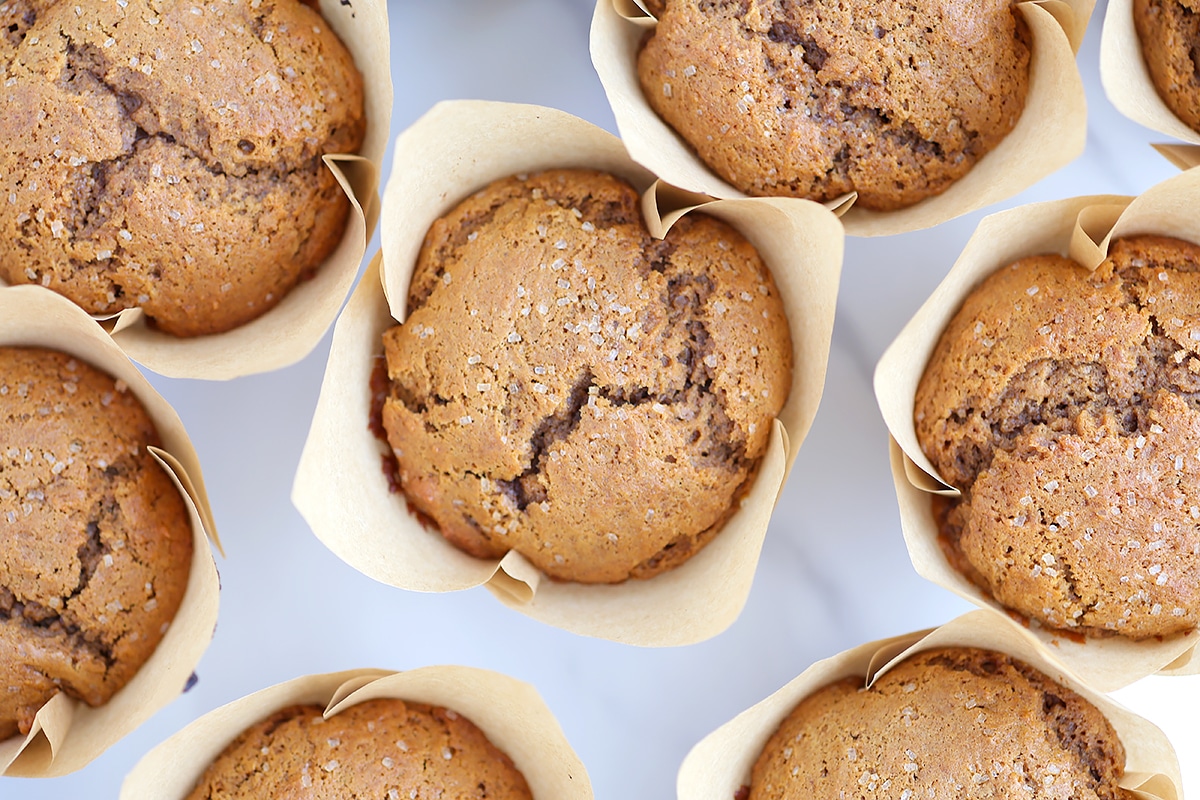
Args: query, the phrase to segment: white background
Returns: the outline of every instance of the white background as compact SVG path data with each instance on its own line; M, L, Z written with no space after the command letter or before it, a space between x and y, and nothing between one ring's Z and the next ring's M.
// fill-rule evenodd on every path
M240 696L299 675L368 666L398 670L445 662L490 668L530 682L539 689L590 773L597 799L666 800L674 796L675 771L690 747L714 728L778 688L816 660L869 640L937 625L969 609L967 603L916 577L903 546L887 460L886 433L871 390L871 371L883 350L949 268L981 217L982 211L922 233L848 243L828 378L823 404L774 516L749 602L739 620L724 635L691 647L651 650L586 639L538 624L502 606L483 589L444 595L419 595L379 585L342 564L317 541L289 502L291 481L317 397L328 349L328 335L316 352L291 369L225 383L155 379L155 384L177 408L197 445L227 558L217 560L223 583L219 626L199 669L200 684L80 773L58 780L0 779L0 799L116 798L123 776L144 752L197 717ZM395 97L392 138L441 98L478 98L552 105L616 130L587 51L592 0L397 0L389 3ZM1105 3L1099 3L1079 60L1089 94L1089 137L1085 156L1038 186L988 211L1040 200L1099 193L1138 194L1175 171L1146 145L1163 138L1122 118L1103 95L1098 76L1098 40ZM1200 678L1150 678L1117 694L1118 699L1158 723L1175 742L1191 796L1200 798Z

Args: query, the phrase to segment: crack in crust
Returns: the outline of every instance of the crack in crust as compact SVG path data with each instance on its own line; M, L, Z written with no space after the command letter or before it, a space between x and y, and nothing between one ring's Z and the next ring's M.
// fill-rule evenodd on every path
M496 557L515 548L553 578L608 583L658 574L698 551L721 527L748 488L766 445L770 420L783 405L790 383L791 349L781 303L762 262L737 232L713 219L694 215L679 221L665 242L652 241L641 222L634 190L610 176L580 171L558 171L496 182L432 225L412 280L408 322L384 335L391 389L381 412L407 498L453 543L479 557Z
M0 37L0 57L6 104L29 111L0 119L0 131L10 143L9 168L1 169L0 274L9 283L39 283L67 296L91 313L106 314L140 306L161 330L181 337L218 333L246 323L270 309L329 256L341 238L350 204L320 156L358 150L364 135L362 83L349 54L315 12L290 0L268 0L255 6L195 6L196 14L180 4L134 0L124 5L82 0L76 16L73 4L10 0L0 13L8 37Z
M583 374L571 389L564 407L558 412L543 419L534 430L530 440L531 456L529 466L518 476L512 480L497 479L496 483L509 498L518 511L525 511L530 503L539 503L547 501L546 487L540 480L544 460L548 459L551 446L564 441L576 430L582 418L582 407L591 393L594 377L589 369L585 369ZM638 400L633 400L629 403L637 404ZM649 397L643 386L641 390Z
M1091 274L1057 255L1027 258L992 275L967 299L937 345L916 396L916 428L923 449L945 479L963 491L960 503L934 503L943 546L952 563L1001 603L1052 628L1075 629L1092 636L1116 632L1136 640L1193 630L1200 615L1200 489L1193 464L1200 449L1200 324L1193 299L1200 286L1200 247L1154 236L1114 241L1107 261Z
M105 641L97 630L85 630L82 620L65 618L62 613L33 598L21 599L7 586L0 584L0 619L25 628L34 635L50 637L60 640L68 650L82 650L103 663L105 673L116 664L111 643ZM66 595L56 598L60 609L68 608L80 597L99 568L103 556L111 553L111 548L101 541L98 521L87 522L85 539L76 552L79 568L78 582Z

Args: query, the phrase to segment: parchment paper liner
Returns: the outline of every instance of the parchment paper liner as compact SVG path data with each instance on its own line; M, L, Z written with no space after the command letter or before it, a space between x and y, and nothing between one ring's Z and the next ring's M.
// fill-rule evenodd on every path
M715 636L735 620L748 594L768 520L790 465L813 420L822 390L830 342L843 244L842 229L832 214L816 203L791 199L714 201L653 183L653 177L630 160L615 137L564 112L540 107L481 102L452 102L438 105L398 138L393 173L384 195L383 249L337 323L327 371L293 490L293 501L321 541L351 566L383 583L412 590L435 592L460 590L484 584L505 604L546 623L582 634L642 645L677 645ZM390 494L381 466L381 444L367 429L370 399L369 380L384 330L403 318L411 271L428 225L464 198L496 178L553 167L590 167L610 171L649 191L642 199L652 233L659 235L692 206L706 201L705 211L732 223L758 247L779 288L792 332L795 368L790 398L781 413L755 483L742 506L713 541L683 565L650 580L591 586L542 580L540 572L514 551L498 561L472 558L422 526L407 510L403 494Z
M543 800L591 800L593 794L587 771L567 741L556 719L532 686L507 676L485 670L458 666L435 666L400 672L366 669L301 677L248 695L213 711L195 721L146 754L125 779L119 800L181 800L216 756L246 728L282 708L295 704L324 704L326 719L367 699L394 698L443 706L457 711L477 725L495 746L507 754L526 778L534 797Z
M853 207L854 192L826 204L841 217L849 236L880 236L927 228L1015 195L1070 162L1083 152L1086 138L1086 103L1083 83L1074 60L1096 0L1041 0L1018 3L1032 33L1033 42L1029 90L1025 109L1014 130L963 177L942 193L900 211L879 212ZM719 178L649 106L638 83L636 60L643 34L657 22L636 0L597 0L591 31L591 58L606 92L624 142L634 160L655 172L662 180L684 188L722 198L737 198L746 196Z
M309 280L301 281L276 307L249 323L222 334L185 338L172 337L148 326L141 308L97 317L128 355L151 370L167 376L221 380L278 369L299 361L315 347L336 316L355 279L378 218L378 180L390 126L393 93L390 74L390 43L385 0L320 0L320 12L350 50L363 77L367 129L359 155L328 155L323 158L350 199L351 208L342 242Z
M986 276L1024 256L1051 252L1068 255L1093 270L1105 258L1110 238L1140 234L1160 234L1200 243L1200 216L1194 212L1200 197L1200 171L1190 171L1165 181L1138 197L1094 196L1027 205L984 218L949 273L884 354L875 372L875 392L891 437L891 457L903 531L913 564L919 574L969 600L1008 617L998 604L950 565L937 542L938 529L930 507L930 492L955 496L959 492L941 480L917 443L913 419L915 390L940 334L972 288ZM1031 631L1086 680L1104 691L1112 691L1151 673L1200 674L1200 660L1194 649L1200 638L1194 633L1163 641L1151 640L1135 642L1119 637L1095 638L1079 643L1034 625Z
M1154 85L1142 54L1140 41L1134 24L1132 0L1109 0L1104 20L1100 49L1100 72L1102 85L1108 98L1124 116L1148 128L1194 145L1200 145L1200 133L1193 130L1167 107Z
M902 660L918 652L948 646L964 646L990 649L1012 655L1036 668L1055 681L1074 690L1098 708L1112 724L1126 750L1126 773L1119 784L1145 800L1183 800L1183 791L1177 757L1168 739L1157 727L1086 685L1049 655L1040 642L1021 629L1003 623L996 615L976 610L935 629L865 644L814 664L781 689L725 724L698 743L684 760L677 778L678 800L730 800L739 787L750 782L751 769L764 745L785 717L804 698L823 687L845 677L863 675L867 686Z
M191 518L194 547L188 586L174 620L154 653L127 685L102 706L95 709L59 693L38 712L29 735L0 741L0 776L51 777L66 774L84 766L180 694L211 639L217 616L219 585L209 541L220 548L197 455L179 417L101 327L70 301L39 286L0 287L0 345L45 347L67 352L125 382L146 408L158 430L164 448L150 448L182 492Z

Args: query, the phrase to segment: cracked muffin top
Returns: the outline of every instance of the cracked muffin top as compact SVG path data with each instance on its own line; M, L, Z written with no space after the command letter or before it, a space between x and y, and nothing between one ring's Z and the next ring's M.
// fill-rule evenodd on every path
M1200 43L1200 2L1193 0L1134 0L1132 13L1144 60L1153 83L1160 97L1170 110L1193 130L1200 131L1200 80L1195 55Z
M663 240L653 240L644 226L635 189L611 175L563 170L497 180L432 224L419 255L411 286L408 319L383 335L389 385L382 416L407 500L453 543L475 556L493 558L515 549L552 578L596 584L650 577L679 564L706 544L735 510L752 480L790 386L793 352L779 291L758 254L740 234L715 218L695 213L682 217Z
M495 747L475 724L452 710L398 699L375 699L352 706L326 719L320 706L307 705L284 708L244 731L212 762L185 800L226 800L301 797L311 800L440 798L444 800L531 800L532 796L524 778L508 756Z
M1002 604L1048 626L1093 635L1114 631L1135 640L1194 630L1200 615L1200 249L1189 242L1150 236L1114 240L1107 259L1093 273L1057 254L1028 257L995 272L973 291L942 334L916 393L915 418L918 441L942 478L962 491L961 501L934 504L950 560Z
M151 419L125 384L68 355L44 350L0 347L0 688L0 739L28 731L39 708L59 691L93 706L101 705L130 680L155 649L177 611L188 583L194 538L188 512L172 480L145 448L160 443Z
M659 21L639 52L637 68L643 93L651 106L722 179L749 195L783 195L826 201L857 190L860 207L883 211L903 208L947 189L1011 131L1023 111L1029 79L1031 37L1012 0L963 3L952 0L863 2L772 0L660 0L649 4Z
M950 648L919 652L895 666L865 690L863 677L847 678L820 689L803 700L773 734L753 767L749 800L782 800L786 798L864 796L864 791L902 800L932 798L1071 798L1075 800L1129 800L1134 796L1118 786L1125 767L1125 751L1110 721L1086 699L1032 667L1005 654L972 648Z
M220 333L259 317L324 261L341 239L350 204L320 155L357 151L365 134L362 83L351 56L319 14L296 0L219 0L200 2L6 0L0 7L0 138L6 143L0 164L0 277L10 283L37 283L63 294L94 315L141 307L159 329L181 337Z

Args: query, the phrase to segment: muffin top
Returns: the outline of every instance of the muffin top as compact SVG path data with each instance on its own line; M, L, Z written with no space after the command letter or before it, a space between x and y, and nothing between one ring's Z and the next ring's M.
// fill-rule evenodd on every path
M824 202L856 190L860 207L885 211L905 207L946 190L1011 131L1023 111L1029 81L1030 35L1012 0L965 3L945 0L817 2L661 0L650 5L660 21L644 43L636 65L643 91L650 105L720 177L748 195L790 195Z
M154 651L175 614L187 586L193 546L192 524L178 489L146 448L160 443L152 421L125 384L65 354L43 350L2 347L0 351L0 687L0 739L27 732L38 709L60 690L93 706L104 703L131 678Z
M222 332L261 315L325 259L340 240L349 203L320 156L357 150L364 134L362 81L347 50L317 12L296 0L212 0L200 3L10 0L0 6L0 95L7 110L1 117L0 201L0 277L11 283L38 283L67 296L90 313L105 314L140 306L162 331L183 336Z
M1144 59L1152 81L1160 97L1171 111L1192 129L1200 132L1200 82L1193 54L1200 40L1200 4L1194 0L1133 0L1133 16Z
M1112 630L1134 639L1191 631L1200 619L1200 390L1200 246L1157 236L1114 240L1107 258L1093 273L1057 254L1027 257L990 275L964 302L938 341L917 391L914 423L923 450L944 479L962 491L962 499L945 513L943 532L952 551L965 560L967 573L1004 605L1055 628L1076 628L1089 635Z
M383 336L390 386L382 417L408 501L452 542L477 557L497 557L514 548L551 577L593 583L652 576L685 560L705 544L736 508L766 448L772 423L789 392L793 354L779 291L756 251L738 232L712 217L694 213L679 219L664 241L653 240L642 222L636 191L612 175L563 170L497 180L432 224L413 275L407 321Z
M897 798L1056 798L1120 800L1133 797L1117 785L1124 772L1125 751L1110 722L1087 700L1026 664L1001 653L970 648L949 648L922 652L909 657L864 689L862 677L844 679L807 696L786 718L767 743L753 768L749 800L776 800L805 797L873 796Z
M284 708L245 730L212 762L185 800L224 800L295 797L315 800L440 798L444 800L529 800L532 796L524 778L508 756L496 748L476 725L452 710L395 699L376 699L357 704L326 719L320 706L303 705Z

